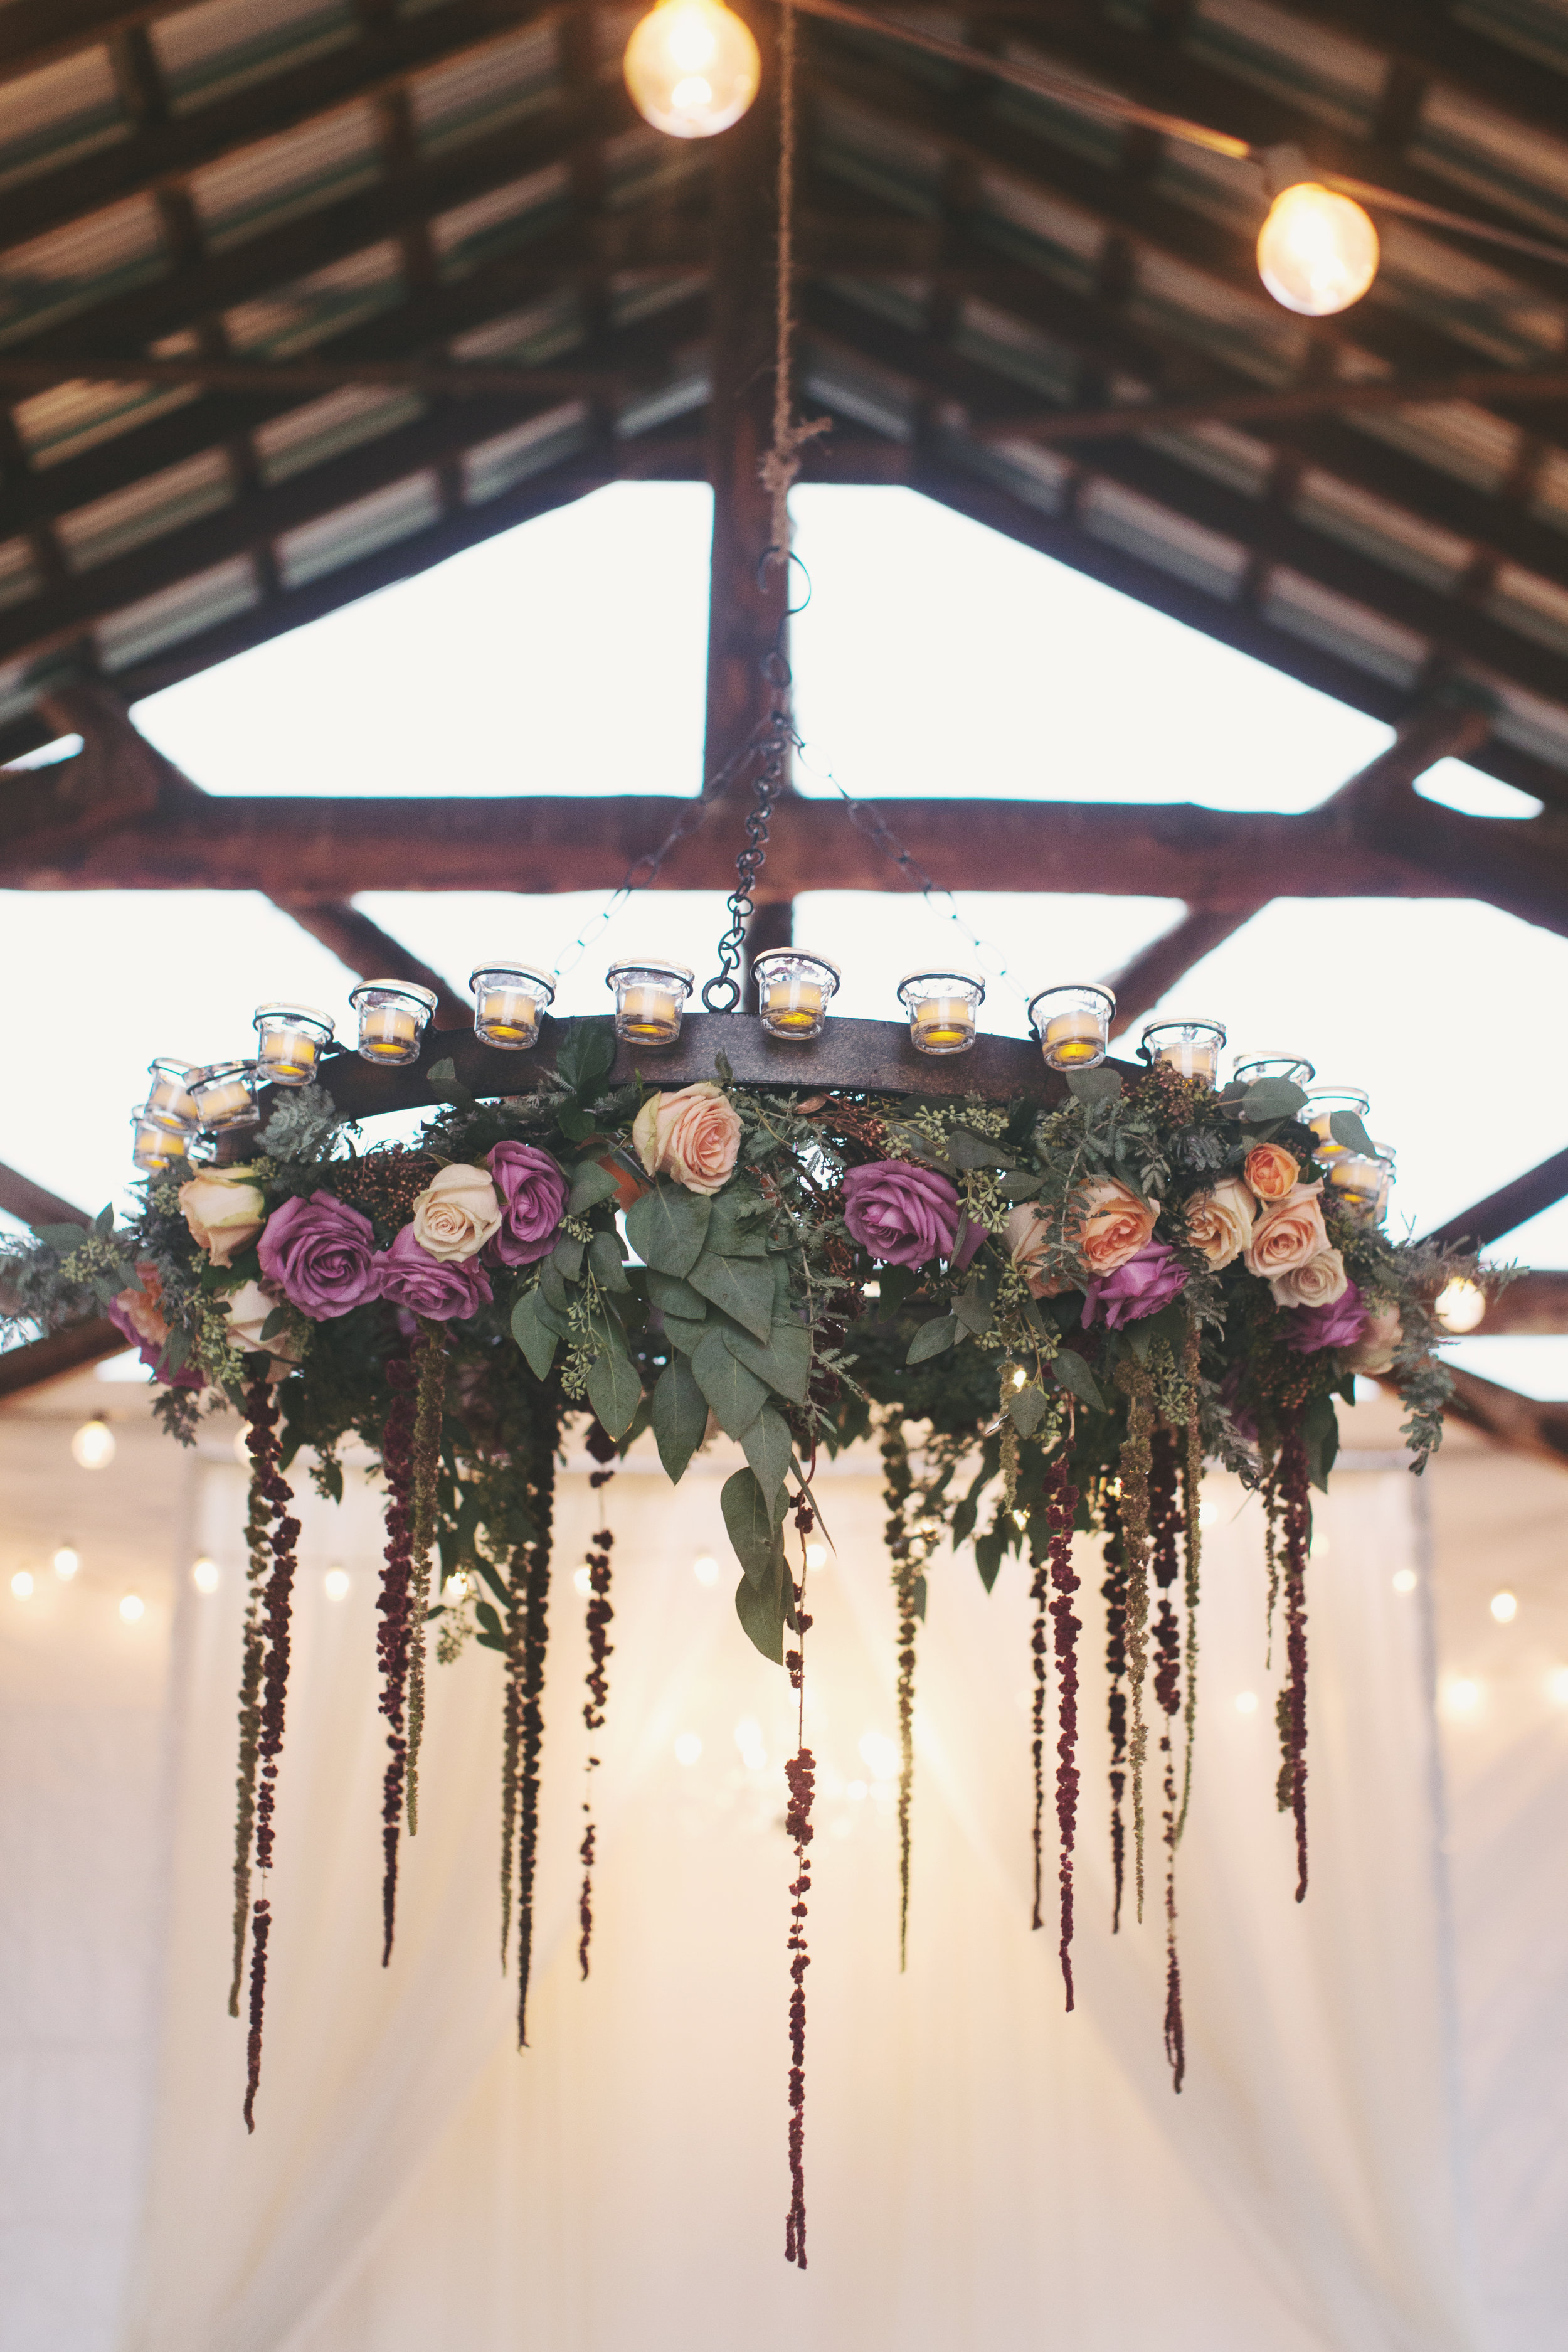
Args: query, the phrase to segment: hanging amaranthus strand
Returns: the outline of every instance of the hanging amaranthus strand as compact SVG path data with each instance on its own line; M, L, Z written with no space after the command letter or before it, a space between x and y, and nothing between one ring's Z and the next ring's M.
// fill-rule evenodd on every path
M523 1561L514 1565L514 1583L522 1575L526 1608L520 1675L517 1884L518 2047L527 2047L527 2007L531 1967L533 1911L538 1824L538 1763L544 1730L542 1704L548 1643L548 1612L558 1423L553 1413L542 1409L532 1436L529 1467L529 1498L536 1533Z
M1121 1491L1120 1507L1126 1582L1125 1645L1130 1699L1129 1759L1133 1796L1136 1917L1143 1922L1145 1891L1145 1825L1144 1769L1146 1755L1146 1729L1144 1718L1144 1688L1147 1661L1149 1512L1149 1476L1153 1411L1152 1381L1147 1366L1129 1358L1118 1368L1117 1381L1128 1398L1128 1433L1120 1448Z
M1278 1440L1272 1433L1265 1433L1260 1440L1260 1489L1264 1517L1265 1558L1268 1578L1265 1666L1270 1669L1275 1612L1280 1591L1280 1560L1279 1549L1281 1497L1279 1482L1280 1462Z
M1287 1423L1280 1455L1280 1484L1283 1494L1284 1574L1286 1614L1287 1681L1276 1706L1283 1756L1278 1792L1279 1807L1293 1813L1298 1863L1297 1903L1304 1901L1308 1881L1306 1790L1307 1772L1307 1641L1304 1579L1310 1538L1309 1467L1298 1415Z
M272 1508L253 1463L246 1530L247 1558L247 1593L238 1706L239 1747L236 1782L236 1810L234 1871L233 1967L228 2013L237 2019L245 1970L245 1953L250 1914L250 1858L255 1824L256 1776L259 1765L260 1697L264 1654L264 1593L272 1561L268 1538Z
M1175 1832L1178 1845L1185 1830L1191 1796L1195 1751L1198 1643L1197 1615L1200 1595L1202 1448L1199 1372L1200 1339L1196 1317L1188 1324L1184 1349L1183 1370L1188 1398L1185 1454L1182 1465L1182 1517L1185 1566L1184 1598L1186 1619L1185 1704L1185 1743L1182 1797Z
M1049 1538L1043 1546L1036 1537L1031 1519L1030 1540L1032 1619L1030 1635L1032 1684L1031 1705L1031 1759L1033 1780L1032 1836L1032 1892L1031 1929L1038 1931L1042 1926L1045 1720L1050 1643L1047 1614L1050 1583Z
M387 1366L393 1399L382 1434L382 1460L389 1492L384 1519L386 1540L379 1596L377 1645L382 1684L379 1707L388 1723L389 1759L383 1777L382 1823L383 1867L382 1890L383 1940L382 1967L389 1966L393 1944L399 1853L407 1753L405 1707L413 1625L411 1584L413 1552L412 1490L416 1371L412 1360L400 1357Z
M594 1534L587 1559L590 1576L590 1592L585 1614L590 1653L582 1720L591 1735L604 1726L608 1686L606 1666L612 1651L607 1633L614 1612L610 1602L612 1532L607 1527ZM591 1876L595 1855L595 1829L591 1799L591 1777L601 1759L591 1752L586 1757L583 1811L587 1819L579 1855L584 1873L580 1896L580 1971L584 1981L590 1974L589 1957L592 1933ZM590 1454L603 1465L613 1460L617 1444L596 1419L585 1440ZM598 1493L615 1474L611 1467L603 1466L590 1475L590 1490Z
M1127 1724L1125 1628L1127 1583L1117 1497L1107 1493L1103 1507L1107 1533L1103 1556L1107 1572L1100 1590L1106 1603L1106 1664L1108 1679L1108 1728L1110 1750L1111 1837L1113 1893L1112 1933L1118 1933L1124 1877L1125 1844L1122 1807L1126 1787Z
M1181 1707L1180 1632L1171 1596L1176 1578L1181 1460L1176 1433L1162 1427L1154 1433L1151 1454L1150 1516L1153 1567L1160 1595L1155 1630L1154 1695L1165 1718L1158 1745L1162 1765L1163 1838L1166 1848L1166 1990L1165 2044L1176 2092L1180 2091L1186 2066L1176 1925L1175 1869L1177 1818L1172 1723Z
M1058 1762L1056 1797L1060 1840L1060 1957L1068 2011L1075 2006L1071 1952L1073 1931L1073 1861L1079 1775L1076 1763L1078 1677L1076 1639L1082 1624L1071 1605L1080 1583L1072 1564L1072 1532L1079 1499L1063 1451L1052 1462L1047 1488L1051 1581L1054 1594L1051 1606L1058 1677Z
M795 1513L795 1526L801 1538L802 1564L800 1583L794 1587L794 1613L799 1647L787 1652L785 1663L798 1700L798 1752L785 1765L789 1794L784 1825L794 1847L795 1876L790 1887L790 1926L787 1947L790 1956L791 1990L789 2011L790 2065L789 2077L790 2201L786 2224L786 2259L804 2270L807 2266L806 2213L803 2162L806 2009L804 1979L810 1960L805 1927L810 1878L807 1852L814 1834L811 1818L815 1769L814 1755L804 1745L804 1638L812 1622L804 1608L806 1577L805 1541L815 1523L815 1514L803 1496Z
M884 1429L881 1448L884 1470L884 1498L890 1510L884 1536L890 1556L897 1616L897 1702L900 1744L898 1816L900 1856L900 1969L905 1969L912 1852L913 1742L916 1627L923 1561L909 1525L909 1503L915 1488L902 1420L895 1417Z
M255 1483L270 1507L272 1564L266 1589L264 1610L265 1655L261 1675L258 1754L261 1761L256 1807L256 1867L265 1880L273 1860L277 1769L284 1739L290 1649L291 1599L299 1523L288 1514L293 1494L278 1465L276 1402L264 1375L253 1381L246 1394ZM267 1941L270 1931L270 1906L265 1894L254 1906L246 2095L243 2110L248 2131L254 2131L254 2105L259 2084Z
M412 1446L410 1496L412 1517L410 1588L411 1609L406 1790L406 1814L410 1836L418 1833L418 1765L425 1708L425 1628L430 1601L433 1539L435 1523L444 1382L444 1335L441 1325L421 1318L413 1353L418 1376Z

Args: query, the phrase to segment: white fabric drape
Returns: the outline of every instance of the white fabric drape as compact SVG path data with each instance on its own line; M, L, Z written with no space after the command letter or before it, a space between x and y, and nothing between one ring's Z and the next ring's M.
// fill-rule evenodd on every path
M1146 1923L1110 1937L1098 1549L1084 1544L1077 2012L1063 2016L1053 1933L1029 1933L1028 1601L1016 1563L988 1598L968 1559L938 1564L921 1644L913 1915L908 1973L897 1971L895 1825L885 1789L860 1797L862 1734L894 1732L893 1622L873 1461L822 1482L837 1558L813 1582L807 1730L821 1768L810 1935L807 2152L810 2270L801 2278L783 2263L787 1847L780 1825L789 1692L735 1625L716 1493L728 1462L699 1462L679 1491L630 1469L604 1498L615 1536L611 1722L598 1738L600 1843L591 1979L576 1970L584 1605L570 1581L601 1505L570 1475L559 1500L531 2049L519 2056L497 1958L498 1661L478 1650L433 1675L418 1840L405 1846L393 1966L378 1968L382 1744L372 1656L380 1501L356 1479L340 1511L308 1502L282 1792L264 2074L254 2138L243 2130L244 2027L225 2014L239 1579L189 1614L157 2137L125 2352L726 2352L1061 2346L1102 2352L1155 2336L1176 2352L1464 2352L1476 2342L1467 2305L1427 1658L1419 1614L1389 1586L1414 1539L1406 1478L1348 1475L1318 1517L1329 1542L1312 1568L1312 1894L1296 1906L1290 1823L1274 1811L1273 1677L1262 1672L1264 1591L1257 1508L1226 1480L1209 1481L1197 1783L1179 1874L1188 2087L1174 2098L1161 2050L1163 1852L1151 1840ZM203 1467L202 1540L237 1569L242 1474ZM732 1731L747 1716L762 1727L768 1769L744 1767ZM339 1560L354 1579L346 1602L325 1600L320 1571ZM725 1562L716 1590L691 1574L701 1550ZM689 1769L672 1751L682 1730L705 1742Z

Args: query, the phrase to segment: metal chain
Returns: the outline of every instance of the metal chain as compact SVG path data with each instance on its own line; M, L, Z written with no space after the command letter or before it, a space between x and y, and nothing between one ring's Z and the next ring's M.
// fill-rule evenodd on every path
M787 760L796 734L787 708L779 707L764 723L767 732L767 752L754 782L755 805L746 817L746 845L737 856L737 887L727 902L731 926L718 942L719 972L703 985L702 1001L707 1012L734 1012L741 1000L741 982L735 977L743 955L747 923L753 911L752 889L765 862L772 807L785 786Z

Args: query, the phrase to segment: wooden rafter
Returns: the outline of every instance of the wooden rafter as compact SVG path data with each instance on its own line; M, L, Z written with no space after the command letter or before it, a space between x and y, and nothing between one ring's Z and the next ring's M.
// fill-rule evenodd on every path
M1446 1245L1487 1247L1568 1195L1568 1150L1567 1147L1489 1197L1446 1221L1429 1236Z

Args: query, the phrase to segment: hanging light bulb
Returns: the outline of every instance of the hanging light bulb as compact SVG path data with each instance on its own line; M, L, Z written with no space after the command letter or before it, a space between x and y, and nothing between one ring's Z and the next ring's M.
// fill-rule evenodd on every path
M1377 271L1380 247L1376 228L1368 215L1352 199L1307 179L1284 187L1276 196L1257 240L1258 267L1266 289L1285 308L1305 316L1322 317L1343 310L1365 294Z
M642 116L655 129L679 138L706 138L726 130L747 111L756 96L761 76L758 46L747 26L719 0L661 0L634 29L625 52L624 71L627 87Z

